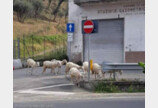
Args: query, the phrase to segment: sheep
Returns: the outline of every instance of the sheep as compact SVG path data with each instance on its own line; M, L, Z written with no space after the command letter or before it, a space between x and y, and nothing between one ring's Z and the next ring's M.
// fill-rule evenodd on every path
M71 81L74 82L74 79L77 84L79 83L80 80L81 82L81 78L83 81L83 76L80 72L76 67L72 67L69 72L70 73Z
M101 67L98 63L94 63L92 67L92 71L91 69L93 75L94 74L95 74L95 78L96 80L96 75L99 77L101 77L103 74Z
M51 61L56 61L56 59L52 59Z
M113 73L118 72L121 76L122 74L122 70L117 69L113 70L110 70L106 72L110 73L110 78L113 78L111 76L113 75L111 74L115 74Z
M59 63L58 67L57 65L58 71L59 74L59 68L61 73L61 66L65 64L67 64L67 60L66 59L62 60L63 61L53 59L52 61L55 61Z
M88 73L89 63L87 62L83 62L83 66L82 67L84 71L84 73Z
M80 66L72 62L68 62L66 65L65 70L65 74L66 76L69 72L69 71L72 67L76 67L78 69L83 69L82 66Z
M32 68L31 72L31 76L35 67L39 66L39 62L35 62L33 59L29 58L28 60L27 58L27 64L28 68L31 67Z
M43 70L42 75L46 70L47 68L51 68L51 73L53 73L54 72L55 74L55 68L61 65L60 64L60 63L55 60L53 61L44 61L43 64Z

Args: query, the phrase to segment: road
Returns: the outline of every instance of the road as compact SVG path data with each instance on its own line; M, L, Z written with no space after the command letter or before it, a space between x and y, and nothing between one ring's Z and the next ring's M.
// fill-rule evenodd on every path
M98 100L91 99L87 100L81 99L83 100L76 100L60 101L50 101L45 102L41 101L37 102L32 102L18 103L14 103L14 108L145 108L145 104L144 99L136 99L138 98L134 99L124 98L122 99L116 98L114 99L96 99Z
M90 108L141 108L145 108L145 98L144 93L93 93L85 90L76 86L68 80L65 78L64 71L64 67L62 67L62 73L59 75L55 75L50 73L50 70L46 70L48 71L42 75L41 73L43 68L39 67L38 67L32 76L28 73L27 74L28 69L22 69L14 70L13 77L13 94L14 94L13 98L13 102L14 108L82 108L80 107L85 108L83 107Z

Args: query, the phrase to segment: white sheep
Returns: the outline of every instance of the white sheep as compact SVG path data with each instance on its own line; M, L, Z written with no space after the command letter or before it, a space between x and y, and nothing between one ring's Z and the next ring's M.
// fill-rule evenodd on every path
M70 74L71 80L73 83L75 79L76 84L77 83L78 85L79 81L83 80L83 76L79 70L75 67L72 67L69 72Z
M88 73L89 65L89 63L87 62L83 62L83 66L82 67L84 71L84 73Z
M32 68L31 72L31 76L35 67L39 66L39 62L35 62L33 59L29 58L28 60L27 58L27 64L28 68L31 67Z
M62 65L67 64L67 60L66 59L62 60L63 61L53 59L52 61L55 61L59 63L58 67L57 65L58 71L59 74L59 70L60 68L60 72L61 74L61 69Z
M101 67L98 63L93 63L92 68L91 72L92 70L92 74L95 74L95 80L96 78L96 74L98 78L99 77L102 77L103 75Z
M53 73L54 72L55 74L55 68L59 66L60 66L59 62L55 61L44 61L43 64L43 72L41 73L44 73L48 67L49 68L51 69L51 73Z
M65 70L65 75L67 75L68 74L70 69L73 67L77 68L78 69L82 69L82 66L80 66L72 62L68 62L66 65Z
M110 78L113 78L111 77L112 75L113 74L117 72L121 75L122 75L122 70L118 69L113 69L115 70L108 70L107 73L110 73Z

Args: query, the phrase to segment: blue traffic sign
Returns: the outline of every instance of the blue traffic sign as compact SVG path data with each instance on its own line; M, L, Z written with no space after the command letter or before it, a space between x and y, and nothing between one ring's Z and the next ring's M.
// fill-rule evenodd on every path
M74 23L67 23L67 32L74 32L75 27Z

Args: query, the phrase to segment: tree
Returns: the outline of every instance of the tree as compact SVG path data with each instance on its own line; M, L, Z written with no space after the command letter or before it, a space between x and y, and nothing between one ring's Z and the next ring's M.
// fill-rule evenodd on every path
M30 1L32 2L34 14L35 18L38 18L36 17L40 14L44 7L43 4L42 0L34 0Z
M17 13L17 17L19 22L24 22L24 20L28 17L30 13L33 8L32 4L31 3L26 1L27 0L14 0L13 4L14 2L13 6L13 10Z
M54 15L54 17L53 21L55 21L57 14L61 5L64 1L65 0L60 0L58 3L57 7L55 9L52 14Z
M48 4L47 8L49 9L51 4L53 0L48 0Z

